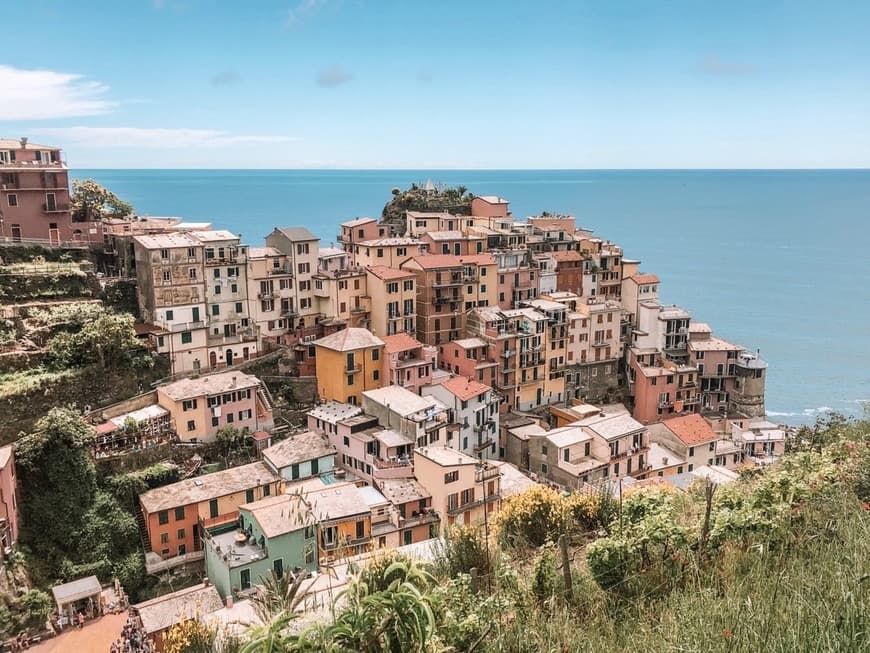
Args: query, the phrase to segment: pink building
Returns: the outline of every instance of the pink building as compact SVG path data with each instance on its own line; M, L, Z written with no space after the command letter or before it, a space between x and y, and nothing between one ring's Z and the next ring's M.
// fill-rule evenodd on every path
M16 483L14 453L12 445L0 447L0 560L1 562L18 539L18 510L16 490Z
M397 385L405 388L416 394L420 394L420 388L430 383L432 379L432 372L437 366L437 351L435 347L425 345L406 333L400 333L381 338L385 344L383 360L383 375L388 385Z
M454 374L494 386L496 379L496 373L499 364L495 358L495 352L491 357L489 350L490 346L488 342L478 337L472 337L449 342L439 346L440 356L439 367Z
M663 358L658 351L633 348L628 352L629 389L633 397L632 417L643 424L655 423L665 419L698 412L700 402L698 373L694 366L679 364Z
M103 242L102 222L73 222L71 211L68 169L61 157L61 150L55 147L29 143L25 137L18 140L0 139L0 238L15 241L33 239L57 246L86 242Z
M385 237L389 236L387 225L380 225L374 218L364 217L345 222L340 225L341 229L338 240L345 252L352 253L354 249L354 245L361 242Z

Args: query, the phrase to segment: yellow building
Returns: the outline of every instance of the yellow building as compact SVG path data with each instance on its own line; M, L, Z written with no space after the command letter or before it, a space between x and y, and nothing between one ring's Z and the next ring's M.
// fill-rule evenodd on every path
M384 266L373 266L366 270L368 294L370 299L371 318L370 323L372 332L381 337L403 333L416 334L416 276L413 272Z
M353 244L352 260L355 265L362 266L368 266L383 265L391 267L398 267L404 261L413 256L417 256L425 252L425 247L417 238L395 237L370 240Z
M384 342L366 329L349 327L313 342L316 349L316 373L320 398L325 401L331 400L360 406L363 391L376 389L382 386L381 374L382 374Z

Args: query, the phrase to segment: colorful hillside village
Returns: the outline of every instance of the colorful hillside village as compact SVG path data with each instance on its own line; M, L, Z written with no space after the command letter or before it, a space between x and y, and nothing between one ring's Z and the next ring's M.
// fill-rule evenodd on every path
M681 489L704 477L726 484L744 467L769 464L784 452L786 431L765 419L766 363L757 351L724 340L681 307L660 302L661 281L614 244L577 225L574 217L545 214L516 220L503 197L474 196L469 215L408 211L403 229L368 217L345 221L328 247L305 227L277 227L255 248L231 232L176 220L146 219L103 223L103 237L117 256L119 273L136 279L143 339L170 364L172 376L153 390L85 415L95 432L91 451L96 460L126 457L169 442L181 447L213 442L228 425L248 435L257 451L257 461L212 472L192 467L181 481L139 494L137 514L148 574L201 568L206 582L134 606L139 630L160 650L162 634L193 604L228 621L250 612L244 603L269 574L304 576L305 609L316 610L361 561L384 549L400 548L414 556L431 556L431 545L451 526L487 524L507 497L539 483L570 491L619 493L646 483L667 483ZM275 418L272 390L250 370L250 362L281 351L287 379L309 382L317 401L295 425ZM0 555L15 543L18 526L14 501L0 504ZM12 447L0 448L0 496L14 496L15 480ZM63 231L57 238L83 237L81 230Z

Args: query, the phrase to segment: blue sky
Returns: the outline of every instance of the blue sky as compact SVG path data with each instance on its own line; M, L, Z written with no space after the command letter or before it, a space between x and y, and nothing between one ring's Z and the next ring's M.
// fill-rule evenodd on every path
M870 167L870 2L604 0L600 2L463 2L448 0L304 0L236 2L213 0L31 0L3 3L4 42L0 60L0 135L60 145L73 167L368 168L739 168Z

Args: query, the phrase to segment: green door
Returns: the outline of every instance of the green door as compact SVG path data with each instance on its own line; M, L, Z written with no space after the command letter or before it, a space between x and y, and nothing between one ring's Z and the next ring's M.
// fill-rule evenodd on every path
M210 517L215 519L218 515L218 499L212 499L209 503Z
M273 568L275 576L279 579L283 577L283 560L280 558L274 560L273 564Z
M193 307L192 312L192 321L195 322L199 322L200 318L199 307Z
M245 590L251 588L251 578L250 569L242 569L240 573L240 580L241 590Z

